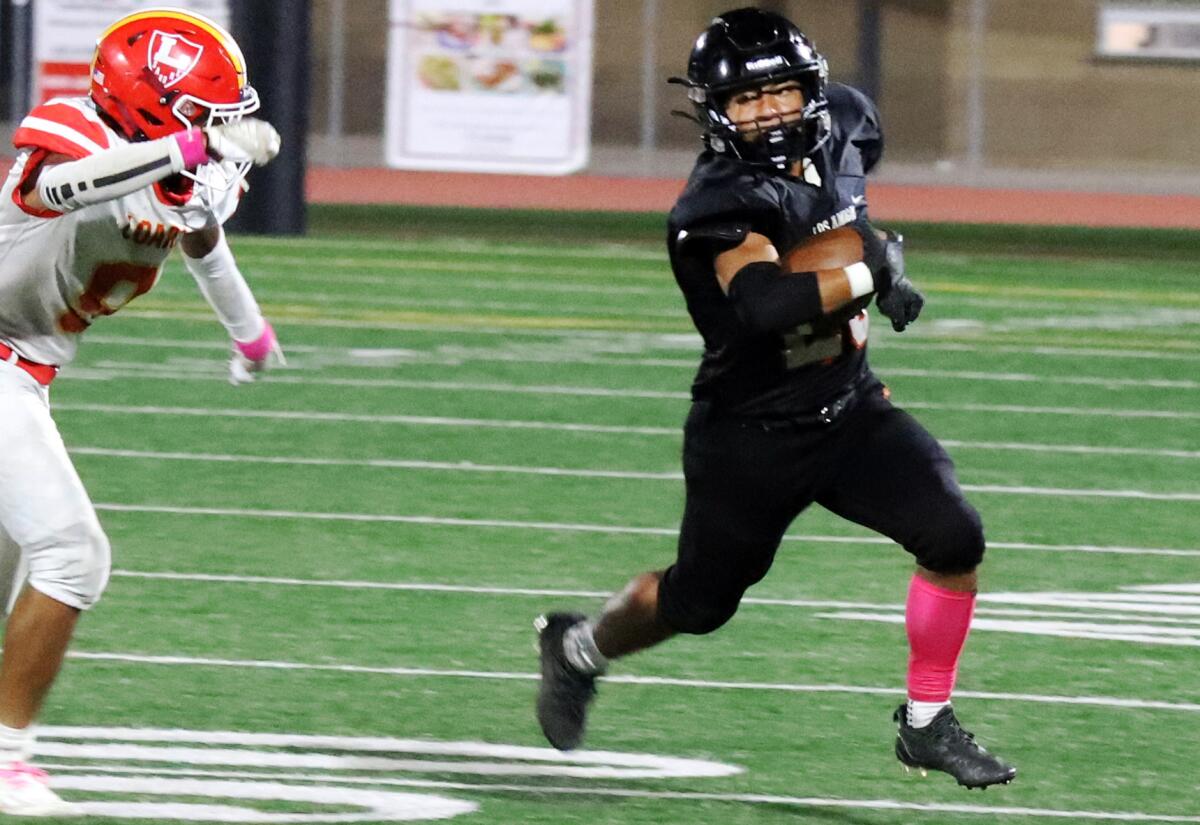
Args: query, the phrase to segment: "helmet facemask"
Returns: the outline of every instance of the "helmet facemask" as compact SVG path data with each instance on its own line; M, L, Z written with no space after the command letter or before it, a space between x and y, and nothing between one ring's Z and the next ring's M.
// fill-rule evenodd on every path
M187 128L203 128L240 121L243 117L261 108L257 91L247 84L243 87L242 100L235 103L213 103L185 93L178 96L171 106L171 113ZM239 187L252 166L250 162L237 163L232 171L219 162L213 161L199 167L194 171L184 171L179 174L199 184L198 192L202 198L211 203L213 191L226 192Z
M697 121L705 128L704 140L707 146L715 152L730 155L748 163L792 175L795 164L817 152L829 139L830 127L827 100L824 93L825 72L824 65L773 77L766 76L751 85L739 84L735 87L707 89L689 83L688 95L694 106ZM802 107L795 110L782 112L775 118L759 118L756 123L764 124L757 128L745 129L746 122L736 123L727 112L730 102L741 95L779 94L798 89L803 98Z
M826 60L798 27L781 15L755 8L741 8L718 16L696 40L689 58L686 78L670 78L670 82L685 85L695 113L691 118L703 127L705 144L711 150L778 173L792 175L830 139L830 119L825 91L828 72ZM803 98L794 112L778 110L778 104L789 101L773 101L776 117L754 113L756 128L739 127L728 113L729 103L738 96L774 94L798 89Z

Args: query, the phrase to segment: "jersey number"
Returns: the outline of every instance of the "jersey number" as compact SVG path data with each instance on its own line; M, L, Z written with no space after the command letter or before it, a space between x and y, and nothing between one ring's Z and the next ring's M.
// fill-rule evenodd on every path
M113 314L134 298L150 290L157 280L159 273L159 268L129 263L102 263L93 270L87 286L71 307L60 316L59 326L65 333L82 333L96 317Z
M784 346L783 353L785 368L792 369L818 362L828 362L852 349L861 350L867 345L869 326L868 311L864 310L850 319L836 333L819 336L815 334L812 324L805 324L783 335Z

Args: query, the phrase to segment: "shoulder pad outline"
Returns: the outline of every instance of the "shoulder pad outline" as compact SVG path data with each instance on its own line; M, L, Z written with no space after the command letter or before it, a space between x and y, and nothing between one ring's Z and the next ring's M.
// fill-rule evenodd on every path
M699 243L719 251L724 251L739 246L751 232L751 223L743 221L729 221L708 223L680 230L674 240L676 245L681 248Z

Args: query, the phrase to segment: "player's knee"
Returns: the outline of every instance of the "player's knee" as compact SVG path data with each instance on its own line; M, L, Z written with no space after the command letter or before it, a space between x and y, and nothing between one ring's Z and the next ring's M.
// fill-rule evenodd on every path
M42 593L64 604L81 609L90 608L98 601L108 582L111 568L111 553L109 541L96 519L87 519L56 532L54 543L31 550L29 562L29 584Z
M659 602L659 616L665 624L678 633L697 635L704 635L714 632L728 622L736 612L740 601L740 597L702 598L684 596L680 598L673 597Z
M949 574L966 573L975 569L982 561L985 550L985 542L982 521L977 511L964 501L960 506L943 508L926 526L927 542L918 555L918 562L925 568L935 572Z
M714 632L728 622L737 610L737 602L729 604L688 606L681 610L674 611L671 615L663 615L663 619L675 632L694 635L704 635Z

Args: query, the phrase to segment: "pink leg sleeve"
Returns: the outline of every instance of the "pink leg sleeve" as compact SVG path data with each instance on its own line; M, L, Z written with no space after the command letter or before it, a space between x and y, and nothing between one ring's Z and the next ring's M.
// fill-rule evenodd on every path
M919 576L914 576L910 585L906 608L906 627L910 648L907 684L909 698L917 701L938 702L948 701L955 683L958 660L968 635L975 605L974 593L952 591L935 586Z

